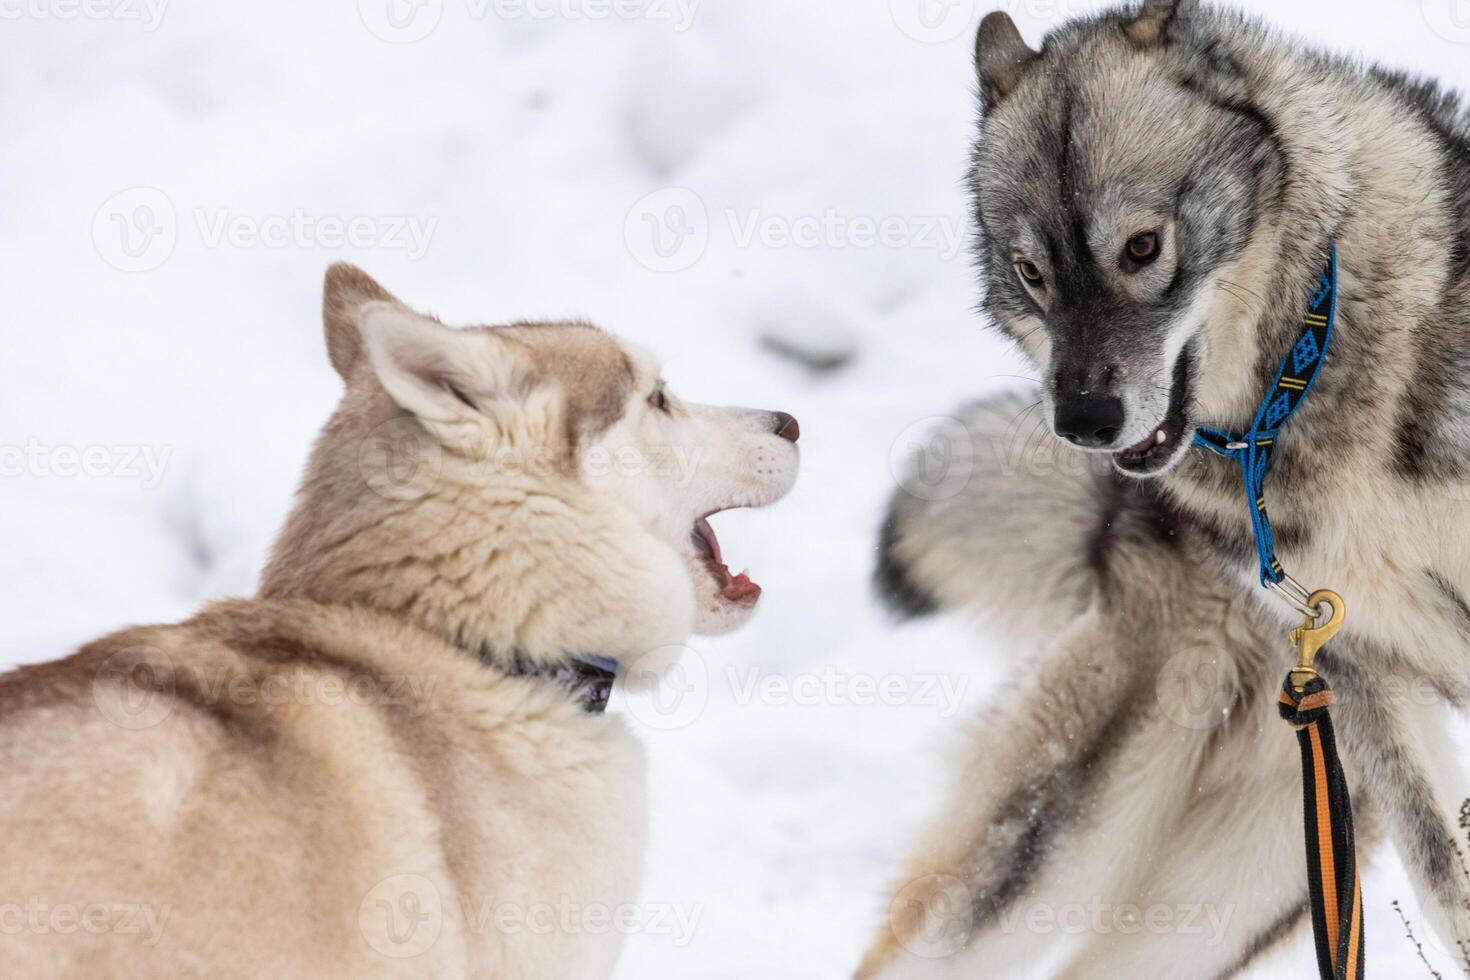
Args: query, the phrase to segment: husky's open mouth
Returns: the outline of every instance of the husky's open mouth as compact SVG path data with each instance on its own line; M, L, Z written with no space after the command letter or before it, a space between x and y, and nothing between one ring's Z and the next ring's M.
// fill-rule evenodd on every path
M743 571L733 576L724 561L720 542L708 518L721 511L715 511L698 519L695 523L691 536L696 555L712 576L718 589L718 594L725 600L733 604L747 606L754 605L758 600L762 591L761 587L749 578L748 572Z
M1143 477L1157 475L1170 467L1179 457L1182 445L1193 437L1193 427L1187 418L1193 392L1195 368L1193 355L1186 349L1176 361L1169 404L1164 419L1146 438L1135 445L1114 454L1114 462L1119 470L1130 476Z

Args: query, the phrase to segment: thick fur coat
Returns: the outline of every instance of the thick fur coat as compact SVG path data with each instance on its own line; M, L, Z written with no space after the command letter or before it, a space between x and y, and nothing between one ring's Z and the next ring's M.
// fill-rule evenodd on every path
M451 329L406 307L357 269L338 265L326 278L327 349L347 392L321 436L256 598L216 603L185 623L130 629L94 642L67 659L0 677L0 873L7 914L25 921L3 937L6 976L479 977L501 980L583 980L611 973L624 932L609 925L637 902L645 824L641 751L621 718L584 713L555 678L556 667L588 653L621 662L627 683L653 685L692 633L732 630L754 611L760 588L725 568L708 516L724 508L770 504L790 490L797 471L796 420L780 413L704 407L676 399L647 355L584 323Z
M1200 424L1243 433L1299 334L1307 299L1332 246L1338 250L1340 287L1336 336L1318 384L1282 437L1265 489L1285 570L1310 589L1332 588L1347 598L1348 625L1320 662L1339 698L1337 725L1359 793L1383 813L1447 960L1470 970L1470 877L1464 859L1470 783L1450 737L1449 720L1470 698L1470 279L1470 118L1456 97L1431 83L1307 49L1252 21L1194 0L1149 0L1143 5L1065 23L1033 51L1003 13L985 18L977 49L982 117L972 181L985 312L1022 347L1040 371L1040 412L1050 430L1124 476L1150 485L1065 509L1038 533L1045 542L1075 522L1126 525L1141 508L1163 510L1195 558L1116 601L1167 606L1178 592L1218 594L1241 618L1262 617L1266 649L1285 652L1284 635L1300 618L1262 591L1239 468L1189 446ZM993 566L960 562L949 573L974 585L973 601L994 605L1005 595L1026 608L1029 583L995 584ZM890 540L900 582L956 548L906 544L902 503ZM1007 535L1004 481L983 501L971 495L967 535ZM1216 850L1219 896L1229 895L1239 850ZM915 593L967 602L927 576ZM1104 596L1113 566L1104 562L1087 587ZM1188 966L1207 978L1221 964L1211 959ZM1147 643L1172 642L1157 626L1141 633Z

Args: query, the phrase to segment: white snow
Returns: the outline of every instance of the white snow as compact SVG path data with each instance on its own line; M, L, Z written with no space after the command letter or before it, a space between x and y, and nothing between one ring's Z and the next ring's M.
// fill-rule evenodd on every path
M786 409L802 420L805 472L795 495L775 511L717 518L729 554L768 587L759 622L735 638L695 642L684 699L622 704L649 746L654 816L643 909L673 908L697 924L692 933L651 927L630 937L619 978L847 977L884 913L886 884L938 788L938 747L1005 671L1008 655L958 621L895 629L873 603L867 585L880 509L895 485L891 467L929 419L1029 372L975 317L961 181L973 124L970 41L984 7L973 0L634 0L349 0L229 4L199 0L18 0L0 5L0 260L5 282L0 365L0 576L0 663L43 661L122 624L179 618L213 595L249 593L312 438L339 393L323 350L318 313L321 274L332 260L356 261L405 298L458 323L582 314L658 352L676 389L694 399ZM1463 82L1470 81L1462 0L1250 3L1277 23L1319 42ZM1367 881L1370 976L1422 974L1388 901L1401 898L1441 970L1450 962L1429 938L1397 862L1387 855ZM1098 5L1080 0L1004 0L1034 42L1045 26ZM819 377L761 345L773 332L814 353L853 353L848 369ZM1310 953L1301 942L1252 975L1303 976Z

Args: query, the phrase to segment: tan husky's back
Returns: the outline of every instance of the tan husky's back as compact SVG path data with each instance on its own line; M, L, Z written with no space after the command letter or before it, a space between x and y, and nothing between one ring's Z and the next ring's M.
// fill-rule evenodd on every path
M643 824L640 751L615 720L585 716L553 689L483 669L434 637L378 613L294 601L219 603L185 624L129 630L94 643L66 661L20 671L0 680L0 856L6 902L22 908L3 940L7 976L397 976L592 977L609 973L618 948L614 937L515 925L530 897L543 904L567 897L611 908L626 900L636 873Z

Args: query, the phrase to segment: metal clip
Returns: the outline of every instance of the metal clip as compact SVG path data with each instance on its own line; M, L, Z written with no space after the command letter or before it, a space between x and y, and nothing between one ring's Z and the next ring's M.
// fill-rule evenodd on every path
M1289 575L1284 575L1280 583L1267 581L1266 586L1300 614L1310 618L1326 617L1329 613L1323 610L1322 605L1311 602L1311 594L1307 588Z
M1313 664L1317 654L1341 629L1346 617L1345 603L1341 596L1331 590L1318 590L1307 599L1307 606L1318 611L1325 605L1331 611L1324 614L1309 614L1305 622L1291 633L1291 642L1298 647L1298 663L1291 673L1291 684L1300 693L1311 678L1318 676ZM1325 617L1326 621L1319 625L1319 620Z

